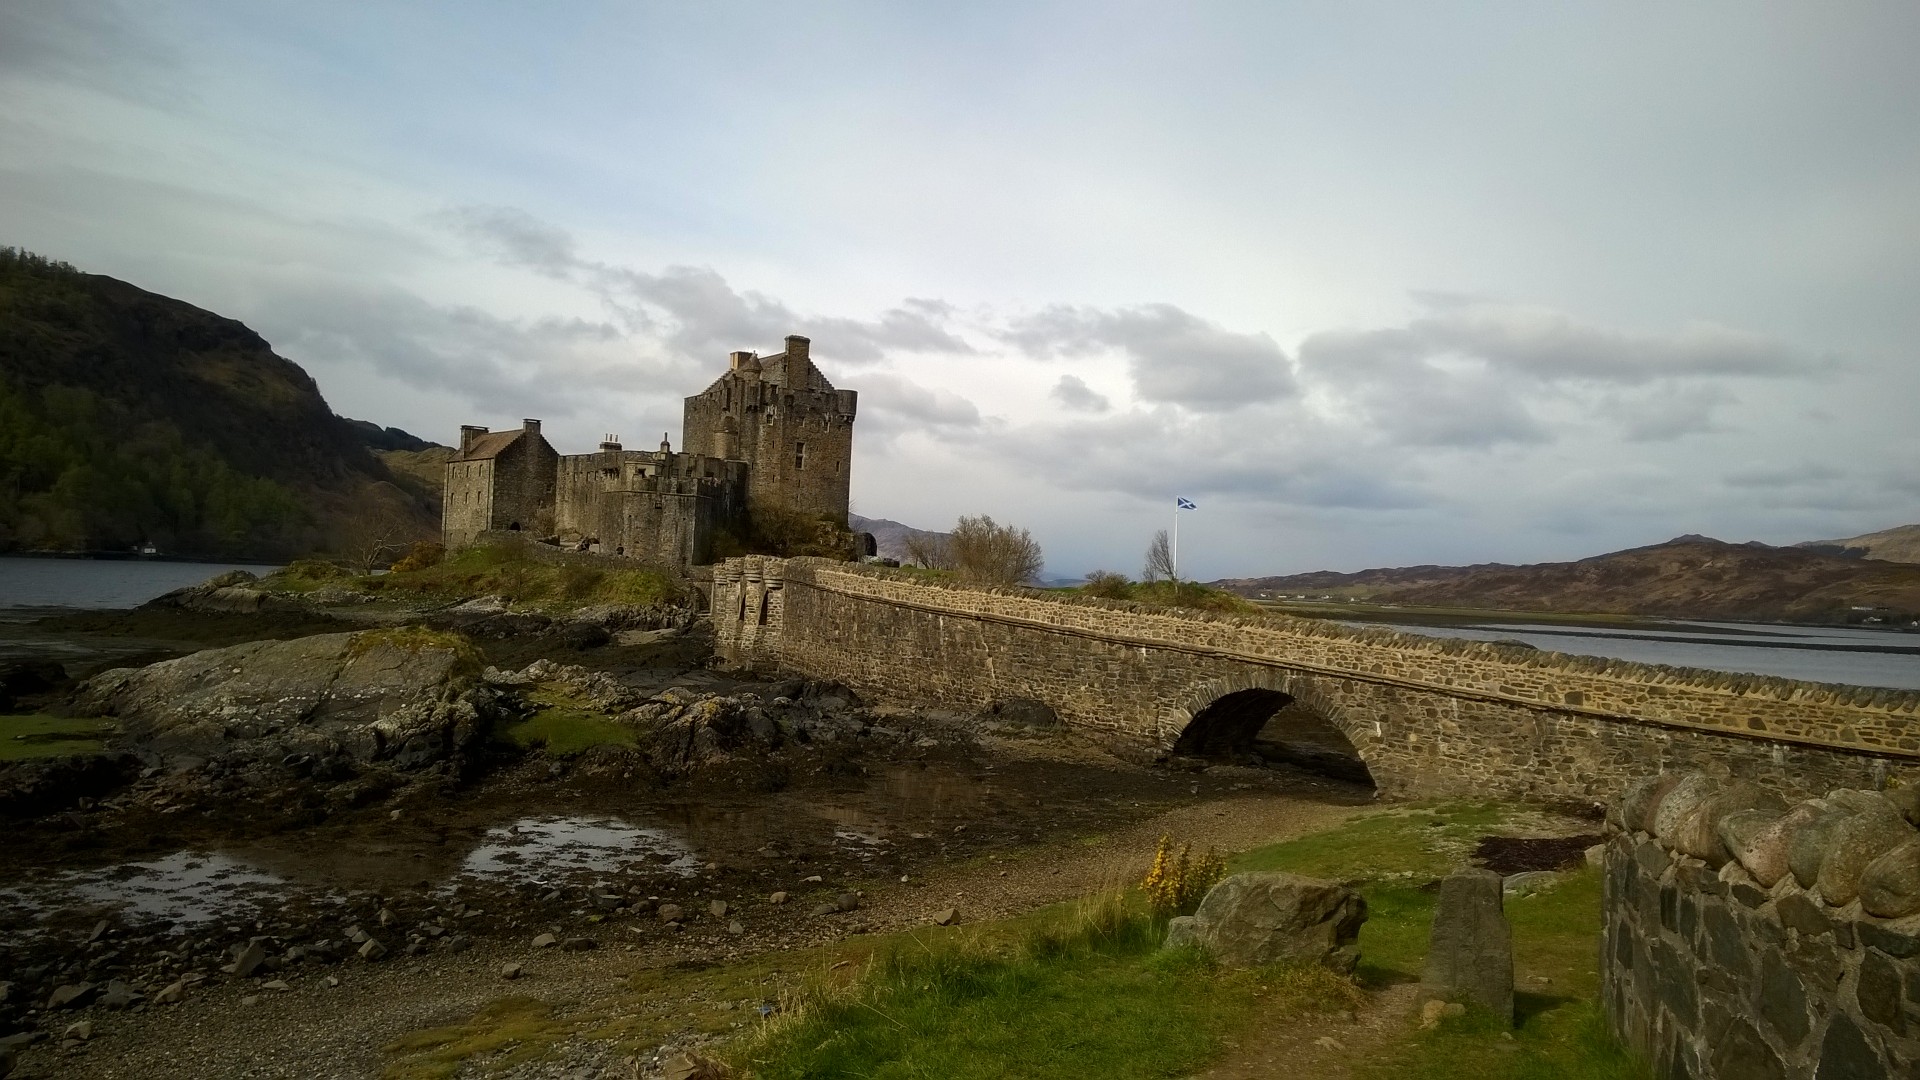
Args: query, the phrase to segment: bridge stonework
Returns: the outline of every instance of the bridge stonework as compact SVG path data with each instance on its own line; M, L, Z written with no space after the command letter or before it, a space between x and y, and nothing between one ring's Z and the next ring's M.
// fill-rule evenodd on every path
M1226 693L1257 687L1284 692L1327 719L1353 744L1385 796L1526 796L1601 801L1629 780L1655 770L1692 768L1755 780L1785 793L1810 794L1838 787L1877 787L1893 777L1920 783L1920 693L1865 689L1572 656L1488 643L1439 639L1281 616L1225 617L1032 591L991 589L927 581L902 572L817 560L747 556L715 566L711 607L718 651L734 664L840 681L871 697L904 704L975 708L1015 697L1044 700L1069 724L1145 748L1169 749L1195 715Z

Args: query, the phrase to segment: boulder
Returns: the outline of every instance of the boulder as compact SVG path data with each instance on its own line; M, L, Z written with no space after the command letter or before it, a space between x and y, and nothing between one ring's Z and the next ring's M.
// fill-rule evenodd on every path
M1663 773L1642 780L1627 788L1619 801L1615 824L1627 832L1652 832L1652 813L1669 792L1685 777L1682 773Z
M1759 884L1769 889L1790 872L1789 855L1791 838L1821 811L1822 807L1809 803L1801 803L1783 813L1758 809L1738 811L1722 819L1719 826L1719 834L1729 853Z
M1481 1006L1509 1023L1513 1015L1513 957L1511 929L1503 913L1503 879L1493 871L1475 868L1458 871L1442 881L1432 926L1431 939L1423 982L1440 997L1461 999Z
M1909 823L1920 827L1920 785L1909 784L1904 786L1891 788L1882 793L1903 815Z
M1843 821L1831 834L1830 850L1821 864L1815 884L1823 899L1831 906L1843 907L1858 897L1862 876L1873 861L1916 838L1915 831L1892 804L1878 797L1872 802L1863 803L1861 810Z
M263 943L253 942L236 952L232 973L238 978L250 978L261 966L268 956Z
M1730 854L1719 832L1719 824L1732 813L1756 809L1783 811L1786 803L1777 795L1750 782L1735 779L1728 782L1676 825L1667 839L1674 850L1704 861L1717 868L1729 860Z
M77 702L82 712L117 717L124 738L169 771L219 758L242 775L255 769L317 774L336 766L353 767L377 762L397 770L416 770L461 758L482 746L491 724L493 692L480 684L478 655L464 638L447 633L407 627L256 642L205 651L142 668L110 670L87 681Z
M1287 873L1240 873L1224 879L1207 894L1193 918L1193 939L1225 966L1248 967L1284 961L1317 963L1341 972L1350 972L1358 960L1357 933L1366 916L1366 904L1360 894L1334 883Z
M1830 849L1833 835L1845 821L1854 814L1851 810L1820 800L1810 800L1808 805L1815 807L1814 812L1787 839L1788 866L1795 880L1802 888L1812 889L1817 879L1821 865Z
M1191 916L1178 916L1169 920L1166 938L1163 947L1169 949L1193 947L1198 948L1203 947L1199 939L1195 918Z
M535 948L551 948L558 944L559 940L555 934L543 932L532 939L531 945Z
M1720 782L1702 773L1688 773L1665 796L1653 810L1651 831L1656 837L1669 842L1682 823L1700 809L1721 790Z
M96 988L93 984L83 982L76 984L67 984L57 987L50 995L46 1006L48 1010L75 1009L86 1005L94 995Z
M500 977L506 980L514 980L520 977L524 970L521 964L514 962L505 962L500 969Z
M1909 840L1872 861L1860 877L1859 896L1863 909L1869 914L1881 918L1894 919L1920 913L1920 837Z

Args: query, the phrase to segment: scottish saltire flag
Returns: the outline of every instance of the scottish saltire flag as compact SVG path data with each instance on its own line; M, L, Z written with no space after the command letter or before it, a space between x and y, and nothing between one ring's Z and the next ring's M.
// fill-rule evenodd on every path
M1176 497L1176 505L1177 509L1185 509L1190 510L1198 508L1195 503L1183 497Z

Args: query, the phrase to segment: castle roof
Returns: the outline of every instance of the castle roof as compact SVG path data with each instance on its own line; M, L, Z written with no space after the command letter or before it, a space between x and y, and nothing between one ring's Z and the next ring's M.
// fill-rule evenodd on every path
M458 462L492 459L509 447L512 443L526 433L523 429L510 429L479 435L468 449L461 451L456 451L450 460Z

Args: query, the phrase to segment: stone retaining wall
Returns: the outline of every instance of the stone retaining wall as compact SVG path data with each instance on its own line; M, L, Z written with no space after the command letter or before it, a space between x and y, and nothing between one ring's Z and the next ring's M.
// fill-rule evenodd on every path
M1703 1080L1780 1080L1920 1076L1920 829L1920 789L1840 790L1790 806L1774 793L1744 781L1711 779L1703 774L1663 774L1634 784L1611 806L1604 868L1603 1003L1615 1035L1655 1066L1655 1075Z

